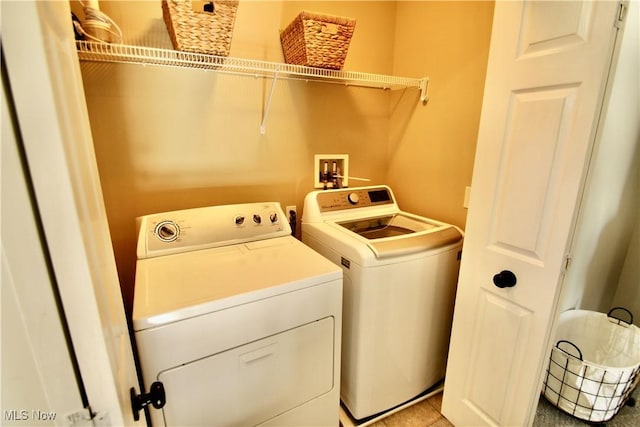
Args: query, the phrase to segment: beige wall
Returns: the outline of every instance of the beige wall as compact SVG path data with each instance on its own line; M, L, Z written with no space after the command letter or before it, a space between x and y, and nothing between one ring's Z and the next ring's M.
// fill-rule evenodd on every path
M464 228L466 220L466 210L463 206L465 187L471 185L471 180L484 86L493 14L493 2L426 1L422 2L399 2L397 10L396 42L394 56L394 73L400 75L427 73L430 77L429 90L430 99L427 105L415 107L408 99L395 99L392 112L392 130L389 143L389 169L387 181L391 185L405 210L449 222Z
M464 186L469 185L478 123L492 15L492 3L342 2L240 1L230 56L282 62L278 33L302 9L356 18L357 24L345 66L347 70L414 77L431 76L429 105L418 105L418 91L395 92L292 81L277 81L265 136L258 131L271 81L204 71L123 64L81 63L93 136L117 263L127 311L131 310L135 265L135 218L144 214L209 205L274 200L286 205L297 204L300 217L304 195L312 189L313 155L317 153L348 153L351 175L371 178L373 184L391 182L403 208L464 225L466 212L461 208ZM126 42L166 48L171 46L161 15L160 2L102 2L100 7L123 27Z

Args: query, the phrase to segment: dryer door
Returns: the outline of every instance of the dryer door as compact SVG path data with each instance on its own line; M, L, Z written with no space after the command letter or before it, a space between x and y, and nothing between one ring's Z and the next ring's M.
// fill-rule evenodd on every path
M290 411L333 389L334 354L334 321L331 316L278 334L161 372L158 379L164 384L167 396L167 405L162 409L166 426L200 425L205 426L253 426Z

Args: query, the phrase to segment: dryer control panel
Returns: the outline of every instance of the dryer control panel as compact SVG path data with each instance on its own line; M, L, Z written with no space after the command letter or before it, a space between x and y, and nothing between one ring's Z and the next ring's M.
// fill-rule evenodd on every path
M317 201L320 212L325 212L375 206L384 205L393 205L395 202L392 194L388 187L370 187L334 190L323 191L317 192Z
M137 255L139 259L203 249L243 243L290 235L291 229L279 203L275 202L265 202L207 207L167 212L138 217L138 238Z

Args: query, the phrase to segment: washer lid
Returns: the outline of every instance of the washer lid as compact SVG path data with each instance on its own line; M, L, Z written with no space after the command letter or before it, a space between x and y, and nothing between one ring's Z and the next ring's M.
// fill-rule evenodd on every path
M375 239L405 235L432 229L440 225L428 222L417 220L401 213L395 213L388 215L356 219L354 220L335 222L339 225L370 240Z
M196 316L342 278L342 270L337 266L291 236L272 239L138 260L137 264L133 314L133 327L137 331Z
M400 211L393 214L378 216L353 219L334 222L335 225L349 233L355 233L361 241L365 243L377 258L382 258L405 255L434 249L459 243L463 238L462 232L455 227L448 224Z
M383 258L395 256L406 255L413 253L427 251L443 247L460 243L463 237L461 232L453 226L443 226L429 231L419 232L386 238L377 239L368 241L367 244L374 253L377 258Z

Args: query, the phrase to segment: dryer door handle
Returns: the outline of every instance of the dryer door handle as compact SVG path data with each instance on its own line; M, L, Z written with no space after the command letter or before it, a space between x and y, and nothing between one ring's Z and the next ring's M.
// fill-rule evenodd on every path
M166 403L166 396L164 387L161 382L156 381L151 385L149 393L142 393L138 395L134 387L131 387L130 394L133 416L135 421L139 421L140 417L139 412L150 404L156 409L160 409L164 407Z

